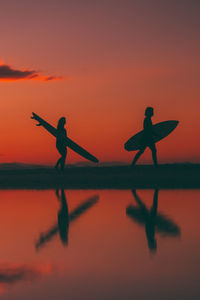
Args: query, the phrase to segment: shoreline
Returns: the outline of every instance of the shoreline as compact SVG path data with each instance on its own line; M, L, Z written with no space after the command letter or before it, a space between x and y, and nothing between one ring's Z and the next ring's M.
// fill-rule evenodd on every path
M29 168L5 170L0 170L0 189L53 189L57 188L76 189L128 189L135 188L146 189L150 188L167 189L196 189L200 188L200 164L174 164L172 165L159 165L157 169L151 165L137 165L133 168L126 165L122 166L94 167L66 167L66 168L63 174L52 168L44 168L46 167L29 169Z

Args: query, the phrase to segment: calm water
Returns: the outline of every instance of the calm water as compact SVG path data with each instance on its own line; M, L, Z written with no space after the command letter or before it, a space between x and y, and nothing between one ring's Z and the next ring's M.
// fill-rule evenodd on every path
M200 289L199 285L200 267L200 190L167 190L156 191L152 190L122 191L111 190L97 191L79 191L73 190L59 191L13 191L0 191L0 217L1 221L0 232L1 241L0 270L0 299L43 299L98 300L144 299L200 299Z

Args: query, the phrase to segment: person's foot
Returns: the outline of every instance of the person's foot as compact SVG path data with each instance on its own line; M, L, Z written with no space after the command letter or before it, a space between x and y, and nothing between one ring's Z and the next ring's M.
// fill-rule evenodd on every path
M134 187L132 190L133 195L136 195L136 189Z
M60 172L63 173L64 173L65 169L64 168L60 168Z
M60 170L59 165L55 165L54 168L54 170L58 173L60 173L61 172L61 168Z
M57 190L55 192L57 197L59 198L59 189L55 189Z

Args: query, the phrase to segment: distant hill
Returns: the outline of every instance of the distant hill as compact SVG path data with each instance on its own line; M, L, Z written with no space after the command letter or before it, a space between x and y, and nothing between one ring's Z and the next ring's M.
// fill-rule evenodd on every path
M25 169L29 169L46 168L51 168L54 166L48 165L30 164L17 162L14 162L10 163L0 163L0 170L12 170ZM77 162L79 163L71 164L67 164L66 166L71 168L72 167L89 167L104 166L108 167L109 166L116 166L125 165L125 163L121 162L104 162L96 164L88 162Z
M1 163L0 166L0 170L10 170L27 169L32 169L43 168L45 167L42 165L31 164L21 163L14 162L12 163ZM44 166L47 167L47 168L50 166Z
M0 170L13 170L32 169L46 169L51 168L52 170L53 166L51 165L45 165L33 164L29 164L17 162L14 162L10 163L0 163ZM97 164L92 163L88 162L80 162L73 164L68 164L65 166L69 168L84 167L105 167L124 166L128 166L129 164L124 162L114 161L110 162L101 162ZM199 165L197 164L196 164L188 162L185 162L181 163L172 163L170 164L166 163L161 165L181 166L180 165L186 166L184 165ZM150 164L148 164L139 164L136 166L146 166ZM151 162L150 165L152 165Z

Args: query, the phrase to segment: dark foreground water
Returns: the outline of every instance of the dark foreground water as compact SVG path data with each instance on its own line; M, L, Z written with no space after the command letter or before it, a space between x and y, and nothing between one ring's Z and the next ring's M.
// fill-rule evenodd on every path
M199 284L200 268L200 190L139 190L135 191L127 190L123 191L113 190L91 190L29 191L1 190L0 195L0 237L1 241L0 258L0 299L18 299L22 300L37 299L103 300L142 299L200 299L200 288Z

